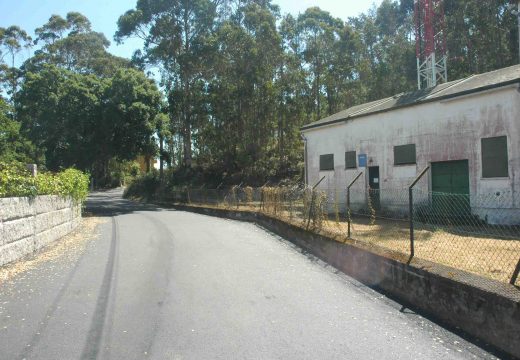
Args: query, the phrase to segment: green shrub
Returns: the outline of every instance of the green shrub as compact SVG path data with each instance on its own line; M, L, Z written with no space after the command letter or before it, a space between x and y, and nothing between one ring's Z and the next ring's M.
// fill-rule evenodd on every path
M109 170L108 168L109 177L107 181L107 185L111 187L115 187L127 185L131 183L134 179L140 175L140 164L136 161L124 161L118 160L114 158L109 161Z
M150 172L134 179L125 190L124 197L130 198L137 197L142 197L148 199L153 198L156 193L160 188L161 182L157 173L155 172Z
M83 202L86 198L88 194L89 176L76 169L68 169L62 172L56 174L45 172L39 173L37 177L32 177L22 164L10 164L0 163L0 197L21 197L26 196L33 197L39 195L50 195L71 196L76 202Z
M82 202L85 200L88 194L89 180L89 176L81 171L74 169L68 169L62 172L61 172L56 175L61 186L60 193L57 194L67 196L71 196L75 201Z
M22 164L14 163L10 164L0 163L0 197L11 197L34 196L38 195L38 193L35 178L32 177Z

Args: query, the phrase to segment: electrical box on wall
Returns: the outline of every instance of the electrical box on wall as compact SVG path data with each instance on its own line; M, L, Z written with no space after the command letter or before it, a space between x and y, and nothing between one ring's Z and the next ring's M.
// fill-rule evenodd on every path
M359 154L358 157L358 166L361 167L366 167L367 165L367 154Z

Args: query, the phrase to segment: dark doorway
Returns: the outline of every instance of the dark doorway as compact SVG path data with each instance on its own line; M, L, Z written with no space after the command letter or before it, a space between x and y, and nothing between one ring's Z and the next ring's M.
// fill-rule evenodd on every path
M438 215L446 215L453 218L464 218L470 215L469 180L469 171L468 160L462 160L458 161L436 162L431 164L432 178L432 200L434 213Z
M378 166L368 167L369 181L369 204L376 210L380 210L380 183L379 168Z

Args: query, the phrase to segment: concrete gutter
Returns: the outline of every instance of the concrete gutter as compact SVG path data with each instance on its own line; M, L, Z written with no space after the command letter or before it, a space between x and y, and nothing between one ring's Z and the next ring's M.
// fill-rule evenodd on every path
M454 329L458 329L514 358L520 358L520 291L517 287L423 260L415 259L410 263L403 262L402 256L385 249L359 243L341 243L324 235L307 231L300 227L260 213L179 205L174 205L176 209L225 218L244 221L253 222L286 239L361 282L429 316Z

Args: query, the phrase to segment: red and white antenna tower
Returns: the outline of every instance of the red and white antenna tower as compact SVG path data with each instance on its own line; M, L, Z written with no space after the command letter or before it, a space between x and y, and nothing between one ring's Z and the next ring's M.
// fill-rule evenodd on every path
M447 82L447 70L446 27L443 0L414 0L415 14L415 28L416 46L417 66L418 88L432 87L443 82Z

